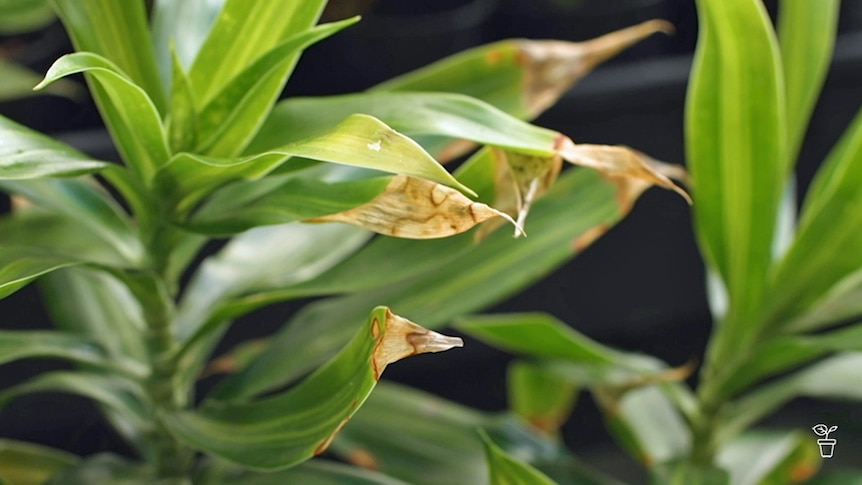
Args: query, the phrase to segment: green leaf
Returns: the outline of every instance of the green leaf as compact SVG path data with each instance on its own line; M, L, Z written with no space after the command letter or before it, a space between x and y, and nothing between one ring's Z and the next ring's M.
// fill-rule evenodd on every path
M15 180L48 177L81 175L98 171L111 164L107 162L98 161L46 136L0 116L0 139L4 140L0 148L0 180Z
M367 322L339 354L296 386L278 395L253 402L232 404L212 404L196 412L188 411L171 413L165 416L165 424L178 439L196 448L249 467L265 469L283 468L302 462L325 450L339 430L368 397L387 365L408 356L421 353L442 351L461 344L460 339L442 336L394 315L386 307L377 307L370 315Z
M197 152L215 156L234 156L243 152L264 121L283 87L299 53L309 46L359 21L355 18L327 24L293 35L257 59L227 83L200 111L200 134ZM291 140L284 140L273 146L281 146ZM352 113L346 113L341 119Z
M496 445L485 432L481 430L480 435L484 443L489 471L489 485L553 485L555 482L539 471L509 454Z
M507 388L510 408L537 429L550 434L556 433L568 418L571 413L577 399L578 388L562 376L542 366L523 360L518 360L509 365L507 376Z
M720 433L724 440L732 437L793 399L799 397L815 397L823 399L862 400L862 373L858 372L862 364L862 353L854 352L846 352L824 359L802 370L762 386L733 402L727 407Z
M126 286L112 276L104 272L79 267L60 270L52 273L40 281L40 287L45 297L47 308L56 326L67 331L85 335L94 340L114 359L129 358L145 363L147 359L145 340L146 327L139 303L133 297Z
M730 485L730 481L729 474L724 470L720 468L711 466L707 467L703 467L691 464L689 461L675 461L661 464L660 464L650 470L652 480L651 483L666 485Z
M519 120L487 103L464 95L449 93L388 93L384 92L324 97L291 98L281 102L276 106L249 149L258 151L291 141L320 136L347 116L358 113L374 116L398 131L410 135L430 135L452 137L530 154L550 156L555 154L555 142L559 134L551 130L541 128Z
M56 60L47 73L45 79L34 89L39 89L57 80L69 75L82 72L88 73L93 81L91 87L96 95L106 123L123 158L147 182L159 167L166 163L170 156L167 138L162 126L159 112L149 95L116 65L101 55L85 52L79 52L66 55Z
M319 0L300 2L282 0L263 2L248 2L244 0L227 0L196 57L189 73L198 100L205 105L235 77L265 53L291 36L305 31L315 24L326 2ZM299 55L295 52L290 58L289 66L283 71L282 78L287 79Z
M51 22L54 18L54 14L47 0L0 0L0 33L6 35L23 33L37 30Z
M838 470L819 474L812 479L805 483L808 485L862 485L862 472L855 470Z
M0 182L0 188L23 197L36 206L61 215L66 219L85 227L88 232L93 234L106 243L131 267L140 264L143 258L143 249L140 241L127 216L113 198L92 179L45 179L36 180ZM63 240L57 240L51 247L62 244ZM18 244L26 245L25 241Z
M724 383L728 396L745 389L759 380L800 366L832 352L845 351L862 351L862 325L854 325L842 329L810 336L796 335L775 337L755 348L752 357L739 368L734 370Z
M460 317L455 327L460 330L491 345L509 351L545 359L560 359L599 365L616 363L619 359L616 352L597 343L551 316L539 313L530 314L512 314Z
M374 471L367 470L330 461L313 459L285 470L272 473L244 470L234 467L226 472L225 471L205 470L202 477L198 477L195 482L201 485L242 485L252 483L256 485L280 485L288 483L294 483L306 485L406 485L407 483Z
M88 457L77 464L67 468L54 475L45 485L70 485L104 483L109 483L113 485L132 485L144 483L155 485L185 484L187 482L178 482L174 479L158 479L155 471L147 465L139 463L109 453L100 453Z
M84 263L76 258L59 256L45 253L26 248L17 248L1 247L0 252L0 298L4 298L41 276L64 267Z
M579 238L585 234L595 235L596 228L606 230L624 215L616 197L616 188L595 172L588 170L574 170L561 177L546 196L536 202L529 237L513 241L510 233L499 231L491 234L479 244L471 244L473 235L468 233L440 241L406 242L388 245L389 252L379 251L376 258L363 258L368 266L353 266L356 274L375 274L393 267L415 265L413 257L421 251L408 249L415 246L434 256L443 247L454 243L460 250L455 257L433 258L434 265L422 267L427 271L414 274L396 273L405 279L391 280L381 273L382 283L352 295L320 301L306 307L292 319L292 323L279 333L267 350L247 368L225 380L217 394L221 398L238 398L276 387L306 372L326 359L348 340L355 325L361 322L369 301L386 301L394 307L431 327L442 326L453 318L486 307L531 283L576 254L584 246ZM289 288L281 291L261 292L242 300L244 311L295 296ZM307 345L309 337L314 337L315 346ZM315 329L310 336L302 329Z
M260 178L292 157L298 157L412 176L448 185L468 193L472 193L469 188L461 184L418 145L410 139L396 132L375 118L364 115L352 115L322 136L286 145L281 148L238 159L227 159L194 155L187 153L178 154L160 171L157 182L166 196L180 203L180 207L185 209L216 187L229 181L241 178Z
M717 365L751 341L758 328L757 321L759 317L771 261L776 218L789 167L786 151L785 96L777 44L765 7L757 0L737 0L721 1L699 0L700 32L686 104L686 140L688 165L692 178L696 232L704 258L721 276L729 297L729 309L710 347L708 361Z
M55 473L78 462L78 457L67 452L35 444L5 439L0 439L0 480L17 485L39 485L44 483Z
M332 449L340 458L360 466L377 468L386 474L417 485L435 485L445 483L488 483L488 470L482 442L476 432L477 428L484 428L504 450L520 459L529 459L531 464L561 483L596 484L614 484L619 483L593 470L575 458L559 443L538 434L519 419L507 414L489 414L474 410L421 391L385 381L379 384L364 406L359 410L334 441Z
M198 122L196 102L191 84L187 74L177 56L173 52L171 77L172 81L169 112L166 122L166 129L171 152L176 152L190 150L194 148L197 142L198 130Z
M25 394L40 392L60 392L77 394L94 400L133 421L139 429L152 429L152 424L146 410L146 399L141 388L130 380L120 378L116 376L92 372L74 371L55 371L41 374L21 384L4 389L0 394L0 406L4 406L10 400Z
M818 446L815 441L807 434L796 432L753 431L740 436L720 448L715 462L730 473L730 483L737 485L780 485L790 483L804 483L816 473L821 463Z
M74 362L103 367L112 367L112 363L108 362L104 351L93 341L87 338L71 334L54 331L0 331L0 364L26 358L57 358L66 359Z
M521 39L512 39L496 42L460 52L424 67L389 80L372 88L373 92L390 91L428 91L462 93L489 103L520 119L532 119L551 105L573 85L597 65L640 40L656 32L668 32L672 27L664 21L654 20L614 32L586 42L540 41Z
M834 321L808 318L808 325L804 327L797 324L789 328L790 322L806 313L817 312L816 306L822 298L826 307L832 302L845 299L844 292L855 289L855 284L847 282L862 268L862 257L856 249L862 244L862 197L858 189L858 182L862 176L862 110L851 126L831 153L813 181L802 210L795 240L773 274L767 318L771 325L794 331L816 328Z
M163 112L167 103L160 81L151 38L149 32L144 2L117 2L113 0L51 0L59 16L71 37L77 51L91 52L106 59L127 76L130 83L141 87L159 112ZM95 95L98 103L103 111L108 107L109 101L104 92L96 90Z
M311 219L349 210L368 202L383 192L391 180L391 177L374 177L368 179L329 183L313 177L288 175L279 177L287 179L276 190L265 194L255 199L244 201L243 205L236 207L237 199L234 195L244 196L240 191L232 191L226 194L219 194L199 209L189 221L188 226L193 230L206 233L223 234L235 233L261 226L280 224Z
M799 1L785 0L780 3L780 10L778 18L778 32L786 89L788 139L788 156L791 160L795 159L803 140L809 120L829 67L837 29L840 0L805 0Z

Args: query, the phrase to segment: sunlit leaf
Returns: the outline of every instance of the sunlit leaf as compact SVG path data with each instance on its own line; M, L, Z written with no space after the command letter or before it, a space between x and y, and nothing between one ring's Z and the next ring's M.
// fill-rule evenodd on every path
M160 82L147 21L147 13L143 2L117 2L113 0L51 0L78 52L91 52L108 60L128 76L130 83L141 87L160 113L167 105L164 89ZM98 89L93 89L93 94L104 113L113 111L105 92Z
M4 81L0 86L0 101L13 100L40 94L32 89L41 80L41 76L27 67L17 64L6 59L0 57L0 76ZM85 91L81 86L73 82L62 81L54 84L43 90L41 94L50 94L75 99L81 98Z
M156 58L164 88L171 86L172 58L172 45L178 60L185 70L191 65L208 34L213 23L224 4L226 0L187 0L179 2L172 0L156 0L153 5L152 16L152 34Z
M167 427L178 439L207 452L250 467L266 469L282 468L304 461L326 450L336 434L368 397L386 366L405 357L422 353L443 351L462 344L460 339L437 334L393 314L386 307L378 307L370 315L367 322L339 354L299 384L280 394L254 402L234 404L214 404L197 411L179 411L165 416Z
M729 307L711 345L708 360L717 365L749 343L756 332L772 257L772 248L779 205L790 166L786 149L786 127L784 90L778 48L768 15L761 2L754 0L707 1L697 1L700 24L699 38L686 103L686 144L688 167L691 173L696 234L703 254L708 263L718 274L727 290Z
M93 81L91 86L97 94L105 93L100 100L104 119L123 158L145 180L149 180L158 168L168 161L169 155L168 141L162 126L160 115L156 106L146 92L121 70L109 60L96 54L85 51L66 55L54 62L43 80L35 89L39 89L57 80L69 75L82 72L88 73Z

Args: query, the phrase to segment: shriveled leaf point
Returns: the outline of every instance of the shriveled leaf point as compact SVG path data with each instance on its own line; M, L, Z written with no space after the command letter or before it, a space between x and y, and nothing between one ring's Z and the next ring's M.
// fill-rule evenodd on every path
M562 138L558 149L563 159L573 164L589 167L601 172L617 184L620 192L621 204L627 210L643 191L653 185L659 186L676 192L685 199L687 203L692 204L691 198L687 192L671 180L670 176L685 180L687 176L681 167L658 161L636 150L622 146L576 144L567 138Z
M525 67L524 98L527 111L535 116L554 104L571 86L601 63L641 40L657 32L672 33L674 29L671 24L663 20L653 20L616 31L585 42L571 42L547 40L519 40L520 62Z
M464 232L481 222L497 217L503 218L516 226L519 233L523 233L517 223L508 215L481 203L474 202L456 190L431 181L402 175L394 176L383 192L369 202L355 208L339 213L311 219L307 222L343 222L382 234L409 239L427 239L447 237Z
M372 335L378 340L372 355L372 364L377 378L379 378L387 365L413 355L441 352L457 347L464 347L462 338L443 335L425 328L405 318L396 315L386 308L385 313L385 320L383 324L375 317L371 326Z

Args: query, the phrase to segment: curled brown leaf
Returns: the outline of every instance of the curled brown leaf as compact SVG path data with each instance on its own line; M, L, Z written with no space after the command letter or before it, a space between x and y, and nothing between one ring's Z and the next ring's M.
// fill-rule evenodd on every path
M342 222L354 225L382 234L411 239L426 239L446 237L466 231L481 222L498 217L509 221L519 227L511 217L482 203L474 202L456 190L430 181L402 175L394 176L382 193L367 203L344 212L311 219L307 222Z
M378 379L387 365L410 356L426 353L434 353L448 350L455 347L463 347L463 342L461 338L448 336L429 330L386 309L385 314L385 322L374 321L372 328L375 338L379 338L372 355L372 362L375 374Z

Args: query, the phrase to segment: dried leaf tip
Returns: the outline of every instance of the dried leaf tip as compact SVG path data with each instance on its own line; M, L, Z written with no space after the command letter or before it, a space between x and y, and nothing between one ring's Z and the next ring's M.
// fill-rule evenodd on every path
M372 360L375 374L378 379L387 365L407 357L420 354L441 352L457 347L464 347L462 338L443 335L425 328L407 319L394 314L387 307L373 311L372 333L379 339L373 351ZM381 314L379 310L383 310L383 323L379 319Z

